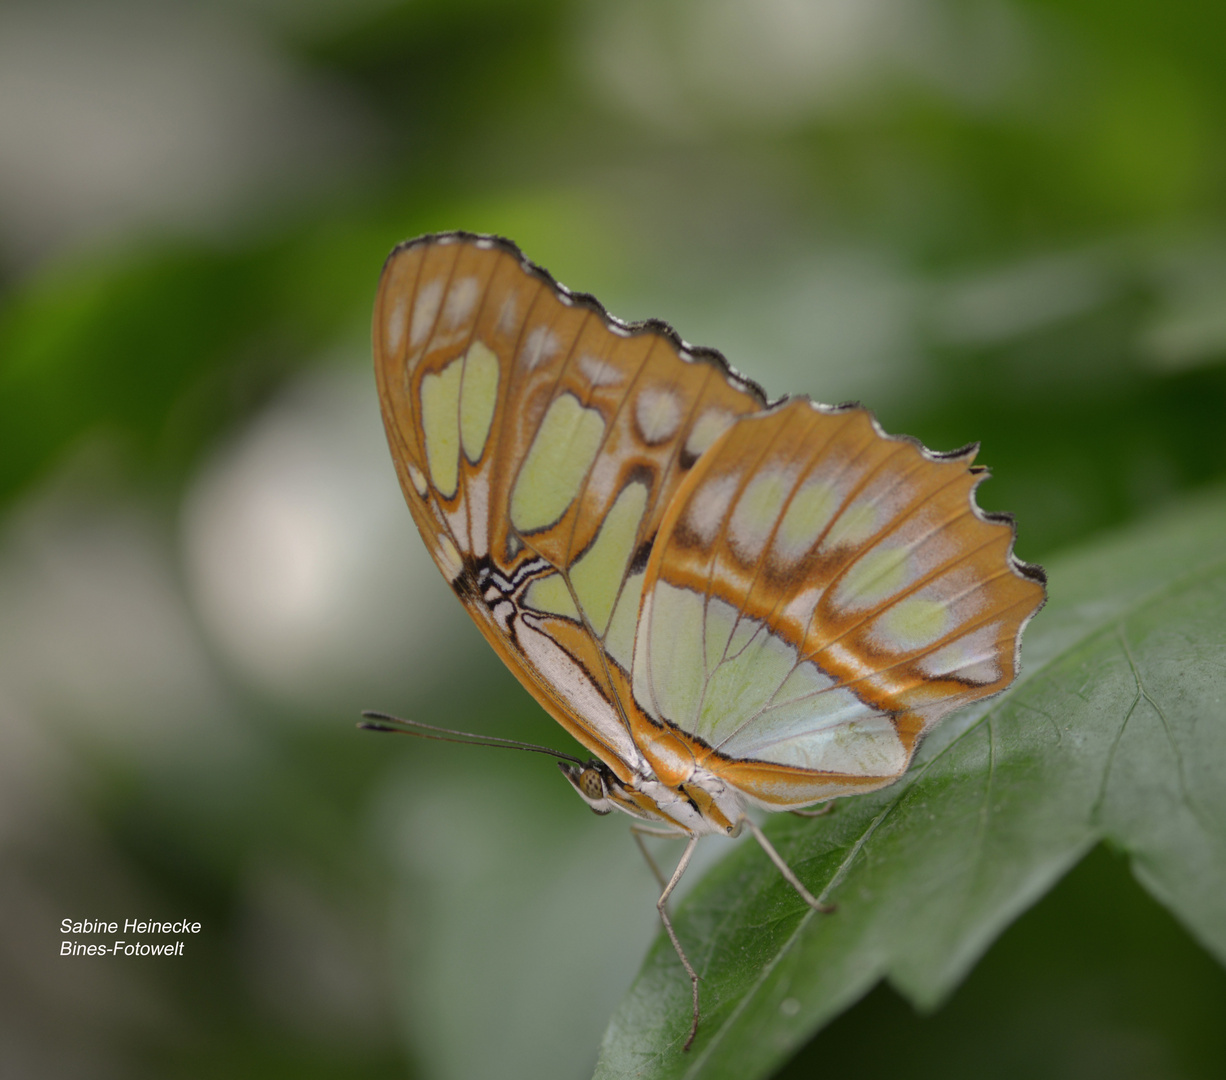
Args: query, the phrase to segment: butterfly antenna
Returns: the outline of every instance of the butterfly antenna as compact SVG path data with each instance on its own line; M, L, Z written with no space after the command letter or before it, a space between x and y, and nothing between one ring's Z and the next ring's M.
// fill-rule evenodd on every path
M374 710L364 710L361 715L365 719L357 724L358 729L404 734L426 739L471 745L522 750L544 754L559 760L569 761L584 767L585 762L573 756L547 747L506 738L469 733L440 727L416 720L407 720Z

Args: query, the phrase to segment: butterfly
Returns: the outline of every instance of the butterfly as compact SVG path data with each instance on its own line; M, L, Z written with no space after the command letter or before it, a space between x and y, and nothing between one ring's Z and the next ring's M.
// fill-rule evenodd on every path
M622 323L590 295L572 292L503 238L453 232L424 236L395 248L383 269L373 319L375 369L385 431L407 504L437 566L495 651L538 702L593 756L587 761L544 748L592 811L628 813L636 834L684 837L686 847L656 906L691 984L694 1012L686 1050L699 1030L698 980L665 907L701 836L749 831L808 905L829 911L796 877L746 810L794 811L884 786L903 776L922 737L948 712L1008 687L1017 673L1022 631L1045 599L1043 570L1015 558L1013 519L979 510L973 494L987 472L973 463L977 445L940 455L909 438L888 436L862 406L825 406L800 397L771 402L715 350L688 345L664 322ZM392 719L371 713L372 726L387 730Z

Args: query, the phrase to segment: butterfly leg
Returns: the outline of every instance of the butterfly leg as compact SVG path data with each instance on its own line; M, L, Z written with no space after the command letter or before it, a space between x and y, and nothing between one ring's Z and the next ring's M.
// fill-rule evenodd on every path
M822 903L807 890L767 838L759 826L751 818L745 817L745 822L764 851L786 880L812 909L825 914L835 911L835 906Z
M671 839L683 838L686 834L673 830L640 825L636 823L630 826L630 830L640 851L652 872L661 890L666 888L667 882L659 869L658 865L643 841L643 836L648 836Z
M698 836L690 836L684 851L669 881L664 887L656 905L665 929L676 952L691 981L692 991L693 1021L689 1035L683 1047L683 1051L688 1051L693 1042L697 1032L699 1020L699 977L690 962L675 932L667 911L667 901L687 868L698 840Z
M789 811L793 815L804 818L814 818L826 816L834 810L835 806L834 800L830 800L815 809L796 809Z

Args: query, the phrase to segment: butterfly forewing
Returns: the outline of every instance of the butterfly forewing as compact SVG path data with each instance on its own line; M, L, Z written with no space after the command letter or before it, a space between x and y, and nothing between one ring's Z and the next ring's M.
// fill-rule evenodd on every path
M504 660L555 718L616 770L638 757L625 716L625 686L632 659L642 583L650 547L679 483L701 455L738 418L764 407L760 390L735 376L715 353L692 354L664 324L624 327L588 297L571 295L504 241L454 234L422 239L396 249L385 268L375 312L376 373L388 436L406 499L439 567Z
M1012 557L1013 524L980 513L972 492L985 473L970 466L974 451L934 456L911 440L885 437L863 408L831 409L796 400L740 421L703 456L674 497L649 561L633 673L634 698L653 720L691 735L696 759L753 799L778 808L880 786L902 775L922 733L949 710L1005 688L1014 679L1021 629L1043 601L1042 573Z

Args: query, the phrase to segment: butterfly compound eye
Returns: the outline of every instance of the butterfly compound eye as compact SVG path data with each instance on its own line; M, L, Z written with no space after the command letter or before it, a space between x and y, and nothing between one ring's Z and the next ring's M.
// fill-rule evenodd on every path
M589 767L583 769L578 778L578 785L583 795L594 801L599 801L605 797L604 785L599 770Z

